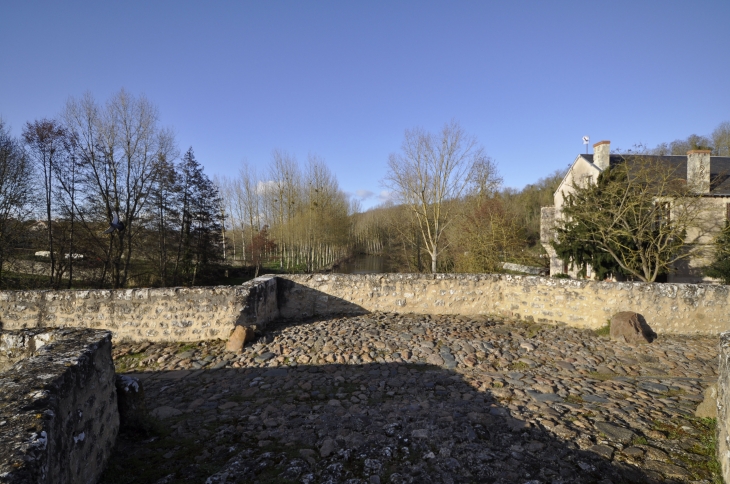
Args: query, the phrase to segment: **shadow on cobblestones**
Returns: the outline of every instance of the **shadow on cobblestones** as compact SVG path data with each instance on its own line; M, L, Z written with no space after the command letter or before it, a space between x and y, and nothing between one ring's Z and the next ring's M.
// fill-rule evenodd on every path
M143 380L148 408L154 417L141 432L123 434L102 483L356 483L443 482L556 483L684 482L708 484L720 482L714 446L714 420L693 417L707 385L717 380L717 339L713 337L660 335L653 344L635 347L610 340L589 330L522 322L506 317L371 313L353 316L276 322L239 354L224 352L225 341L186 343L116 343L113 352L118 373L134 371Z
M102 483L391 483L513 483L672 482L628 464L609 461L613 448L602 445L592 451L580 450L570 438L563 439L547 428L511 416L510 409L496 400L489 390L481 391L461 374L428 364L375 363L359 365L334 364L306 366L136 373L144 383L148 406L158 419L145 434L122 434Z

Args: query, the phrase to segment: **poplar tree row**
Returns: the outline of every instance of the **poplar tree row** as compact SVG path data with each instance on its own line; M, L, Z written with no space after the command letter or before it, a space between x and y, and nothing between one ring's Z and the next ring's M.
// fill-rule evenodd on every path
M228 244L226 252L229 262L255 266L257 272L266 265L273 269L310 272L326 268L348 256L350 252L350 207L347 196L340 190L336 179L322 159L313 154L309 156L304 166L300 166L295 157L281 150L274 150L268 167L260 171L245 162L237 176L220 181L224 195L226 215L228 222L227 238Z

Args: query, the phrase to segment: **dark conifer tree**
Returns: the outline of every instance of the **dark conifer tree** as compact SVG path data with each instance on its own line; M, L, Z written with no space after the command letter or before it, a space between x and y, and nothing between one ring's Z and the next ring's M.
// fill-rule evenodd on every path
M175 267L175 284L194 285L199 274L221 259L221 238L222 222L220 218L220 208L221 200L217 188L203 171L203 167L196 161L192 148L188 149L179 167L179 188L177 196L177 203L180 216L180 227L179 242Z
M713 262L705 269L705 274L710 277L716 278L721 280L723 284L730 284L730 221L726 221L725 226L720 234L715 238L715 256Z

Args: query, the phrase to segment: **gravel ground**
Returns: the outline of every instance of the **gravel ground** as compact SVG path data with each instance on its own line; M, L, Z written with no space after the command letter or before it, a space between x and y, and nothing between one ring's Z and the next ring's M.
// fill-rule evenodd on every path
M277 323L239 354L225 353L223 341L188 344L115 344L116 369L141 378L152 419L122 434L102 483L137 483L521 483L720 482L714 454L714 421L693 416L705 388L717 380L717 337L660 336L653 344L631 347L590 331L558 326L530 324L494 317L477 318L374 313L365 316Z

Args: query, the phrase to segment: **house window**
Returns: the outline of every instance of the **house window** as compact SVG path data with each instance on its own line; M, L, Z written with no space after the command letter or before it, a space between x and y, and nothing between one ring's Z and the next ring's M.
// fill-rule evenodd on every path
M730 203L726 203L726 220L730 220Z

